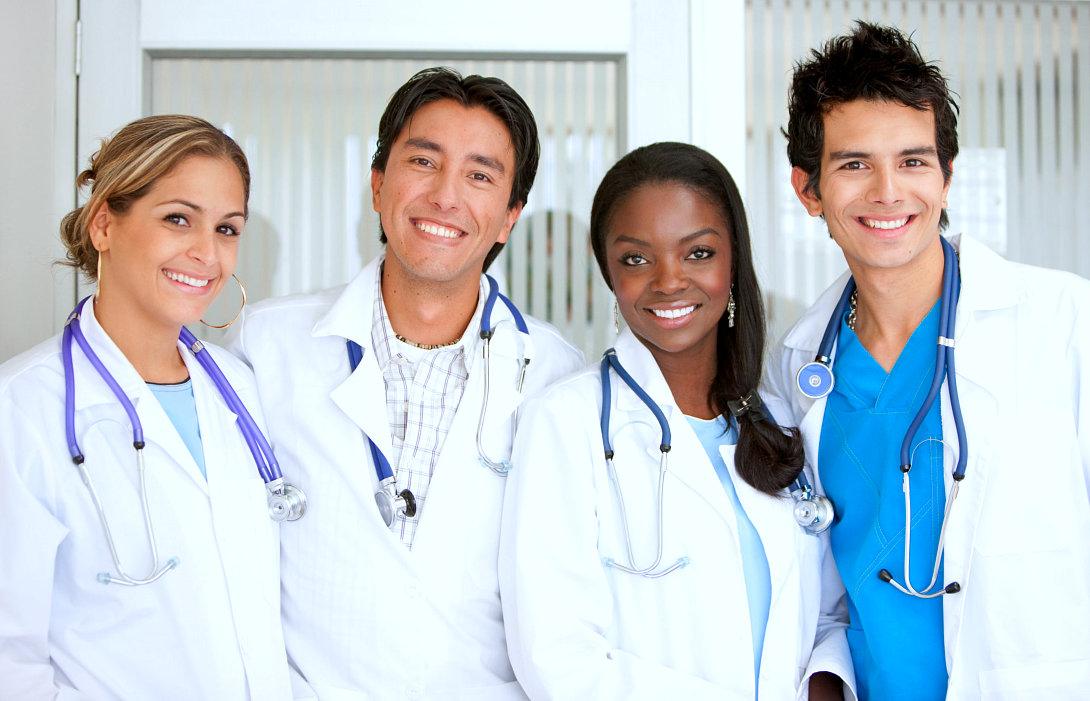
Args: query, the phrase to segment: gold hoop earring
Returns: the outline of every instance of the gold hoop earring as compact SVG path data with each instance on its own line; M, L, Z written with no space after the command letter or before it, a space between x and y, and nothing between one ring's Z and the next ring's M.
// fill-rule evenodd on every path
M733 328L735 325L735 321L736 303L733 294L733 284L729 296L727 308L728 316L728 328Z
M620 334L619 315L619 309L617 300L614 297L613 306L613 323L615 334Z
M232 319L228 322L222 325L213 325L206 322L202 319L199 320L202 324L210 328L217 329L223 329L229 327L240 315L246 304L246 294L244 286L236 275L232 274L232 278L235 280L239 287L242 295L242 304Z

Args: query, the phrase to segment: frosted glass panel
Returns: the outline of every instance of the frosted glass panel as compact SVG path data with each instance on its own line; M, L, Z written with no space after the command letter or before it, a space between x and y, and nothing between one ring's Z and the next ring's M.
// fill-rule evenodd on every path
M379 118L391 94L415 72L427 66L450 65L464 74L496 75L511 84L528 102L538 122L542 151L537 179L512 237L490 271L504 280L513 300L525 312L551 322L589 355L602 351L612 334L611 299L588 247L587 228L593 190L618 155L619 62L614 60L559 61L555 60L472 61L461 59L293 58L153 58L151 66L151 113L179 113L196 114L224 128L244 147L252 168L251 216L245 234L238 269L251 300L320 289L345 282L381 250L377 216L371 208L369 180ZM209 312L210 319L228 319L239 299L227 293L221 307Z

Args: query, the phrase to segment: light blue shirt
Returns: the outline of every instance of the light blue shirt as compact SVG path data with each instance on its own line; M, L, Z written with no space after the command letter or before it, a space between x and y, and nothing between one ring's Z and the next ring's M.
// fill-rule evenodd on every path
M175 427L198 466L203 476L207 479L204 456L191 379L178 384L159 384L147 383Z
M712 420L704 420L686 416L705 450L733 507L737 520L739 540L749 610L754 658L754 673L755 685L758 680L764 640L767 627L771 598L771 582L769 565L761 539L741 504L730 473L719 450L720 446L737 444L738 437L735 425L722 416Z
M929 390L934 374L939 309L937 303L913 334L888 375L859 342L853 331L842 320L834 365L836 384L826 403L818 459L822 485L838 512L831 530L831 550L847 591L850 622L847 635L861 701L871 699L924 701L945 699L947 689L941 597L924 600L904 594L878 578L878 571L886 568L898 582L904 583L905 509L899 454L903 438ZM911 580L920 591L931 581L945 501L940 400L935 401L911 443ZM936 589L944 585L941 562Z

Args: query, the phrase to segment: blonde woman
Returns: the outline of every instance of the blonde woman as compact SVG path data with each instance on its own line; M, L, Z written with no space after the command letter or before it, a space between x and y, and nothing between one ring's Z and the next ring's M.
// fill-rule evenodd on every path
M98 284L95 296L80 303L62 333L0 366L0 699L283 699L291 696L279 615L278 530L284 507L295 491L276 481L278 469L264 436L244 407L257 408L253 378L245 366L221 350L195 343L183 326L197 322L233 274L247 211L249 172L244 154L230 138L202 119L160 115L132 122L105 143L76 182L91 189L89 203L67 215L60 226L69 263Z

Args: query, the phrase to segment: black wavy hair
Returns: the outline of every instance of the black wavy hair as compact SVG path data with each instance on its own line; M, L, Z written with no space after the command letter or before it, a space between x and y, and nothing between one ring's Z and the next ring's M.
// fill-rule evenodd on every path
M802 169L809 177L805 188L820 198L819 183L824 136L823 116L837 106L858 100L897 102L922 111L930 110L934 116L936 147L945 184L949 182L952 172L952 162L958 153L957 121L959 109L948 86L946 78L936 64L925 61L915 43L895 28L857 21L852 33L832 38L819 49L812 50L809 59L796 63L789 91L788 107L789 115L788 126L783 132L788 141L787 152L791 165ZM940 215L939 230L945 230L949 222L945 208Z
M518 93L501 79L477 75L463 76L450 67L434 67L420 70L394 93L380 119L376 150L371 166L373 170L385 172L391 148L406 125L420 108L430 103L446 99L453 100L465 107L483 107L493 114L506 126L512 141L515 155L515 168L508 209L525 204L536 175L540 154L540 147L536 121L528 105ZM503 248L503 243L496 243L485 258L484 265L486 271ZM380 242L387 243L384 231L380 236Z
M717 413L727 413L729 403L752 393L757 405L761 403L755 392L761 377L766 331L762 297L752 259L749 231L742 200L736 185L726 168L713 156L700 148L684 143L664 142L641 147L624 156L607 172L594 197L590 225L592 248L606 283L613 289L605 255L606 242L613 215L639 187L650 184L676 184L689 189L718 208L729 227L736 309L734 328L729 327L725 317L720 319L717 332L717 372L708 391L708 402ZM763 412L749 411L738 420L739 440L735 455L735 467L745 481L762 492L776 495L796 479L803 466L802 440L797 429L785 429L764 418Z

